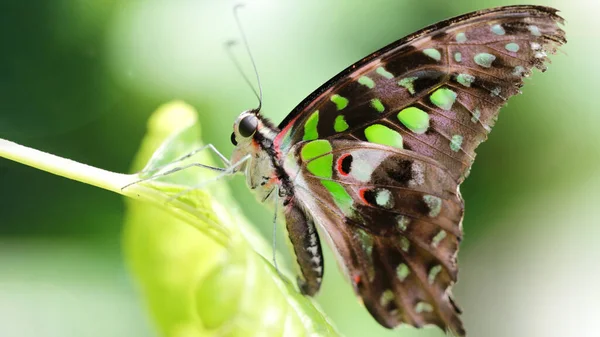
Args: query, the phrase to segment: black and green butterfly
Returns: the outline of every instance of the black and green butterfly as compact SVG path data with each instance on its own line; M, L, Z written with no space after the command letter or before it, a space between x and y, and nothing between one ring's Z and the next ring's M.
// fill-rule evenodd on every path
M374 318L383 326L392 328L404 323L419 327L432 324L463 337L465 332L450 291L457 278L457 251L461 240L464 205L459 189L474 160L476 147L486 139L501 107L508 98L520 92L524 77L530 76L533 67L544 71L547 54L555 53L558 47L566 42L564 31L557 26L564 21L552 8L536 6L509 6L470 13L438 23L408 36L369 55L346 69L308 96L277 126L262 117L258 110L244 111L236 121L231 141L236 145L229 168L246 175L248 184L262 202L273 203L284 213L287 228L300 268L299 287L304 294L313 295L319 290L324 272L323 259L317 226L328 239L356 292Z

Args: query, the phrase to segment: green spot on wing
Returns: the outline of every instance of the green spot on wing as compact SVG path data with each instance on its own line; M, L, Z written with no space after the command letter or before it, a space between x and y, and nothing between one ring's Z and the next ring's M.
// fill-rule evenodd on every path
M313 140L318 138L318 134L317 127L319 119L319 112L317 109L316 111L312 113L306 121L304 125L304 133L303 140Z
M366 253L370 256L372 253L373 244L373 240L372 236L368 234L368 233L361 229L359 229L355 232L357 232L359 241L360 241Z
M410 241L404 236L403 235L400 239L400 244L401 248L404 252L408 252L410 248Z
M337 132L342 132L348 129L350 127L349 126L345 120L345 117L342 115L338 115L335 120L334 125L334 130Z
M481 115L481 111L477 108L472 112L473 116L470 120L475 123L480 120L479 119Z
M513 75L518 76L522 76L525 72L525 68L522 66L519 65L514 68Z
M512 42L505 45L505 49L512 52L518 52L520 48L518 44L516 43Z
M371 100L371 106L376 110L381 113L382 112L384 112L385 108L383 104L380 99L375 98Z
M398 80L398 85L403 87L407 89L411 95L414 95L415 94L414 85L414 81L419 78L417 77L406 77L408 78L404 78L399 81Z
M415 307L415 311L418 315L419 314L423 312L432 312L433 310L433 308L431 304L424 302L418 302L416 306Z
M400 133L383 125L379 124L375 124L365 128L364 132L366 139L370 142L399 148L403 148L403 141L402 137Z
M410 273L410 270L406 264L402 263L397 266L396 271L397 276L400 281L403 282Z
M331 96L331 101L336 104L336 107L338 111L344 109L348 104L348 99L344 97L337 94L335 94Z
M466 87L470 87L473 82L475 81L475 77L469 74L458 74L456 80L457 78L457 82Z
M528 28L532 35L536 36L540 36L542 35L538 27L534 25L529 25Z
M373 281L375 276L375 270L373 264L372 254L373 250L373 237L368 233L362 229L357 229L355 237L360 242L361 246L367 257L370 263L368 265L367 274L369 281Z
M306 161L331 152L332 148L330 142L326 140L315 140L304 145L301 151L301 157L303 161Z
M418 134L422 134L426 132L429 127L429 121L430 117L426 112L416 107L409 107L400 111L397 116L400 122L413 132Z
M465 33L461 32L456 35L456 41L460 43L463 43L467 41L467 37L466 37Z
M306 166L309 172L316 176L326 178L331 178L332 174L333 160L333 155L331 154L332 148L330 142L326 140L315 140L304 145L300 154L303 161L308 161Z
M457 152L461 149L461 147L463 140L463 136L459 135L453 135L450 143L450 147L452 151Z
M447 234L445 230L440 230L432 240L432 245L435 247L437 247L442 240L447 236Z
M431 195L425 195L424 194L423 199L427 206L428 206L429 210L428 216L431 217L436 217L440 214L442 205L442 201L439 197Z
M440 52L436 49L432 48L428 48L428 49L423 50L423 53L433 59L437 61L439 61L441 60L441 56Z
M498 96L500 96L501 90L501 88L500 87L496 87L494 88L490 91L490 95L493 97Z
M437 265L433 267L432 267L428 274L428 278L429 284L433 284L435 281L435 279L442 269L441 265Z
M336 205L345 215L349 216L352 214L352 210L353 200L342 185L334 181L326 180L321 180L321 184L328 190L332 197Z
M492 32L497 35L505 35L506 32L505 31L503 27L499 24L496 24L491 27Z
M451 109L457 97L457 93L447 88L438 88L430 97L430 101L434 104L442 109L447 110Z
M462 54L460 52L456 52L454 55L455 61L457 62L461 62L462 60Z
M474 56L474 59L475 63L483 67L487 68L491 67L491 66L493 62L496 58L497 57L493 55L488 53L479 53Z
M378 74L388 79L393 79L394 77L394 75L385 69L385 68L381 66L377 68L376 71Z
M366 76L361 76L358 80L359 83L369 88L369 89L373 89L375 87L375 83L370 77Z
M394 300L395 297L393 292L392 291L388 289L383 292L380 298L380 305L383 307L387 307L390 303L390 302Z
M376 197L376 205L389 208L394 205L392 204L394 203L390 201L393 201L392 196L390 191L386 189L381 189L377 192Z
M410 219L403 215L398 215L396 218L397 223L397 227L402 231L406 231L410 222Z
M308 162L307 167L308 171L314 175L323 178L332 178L333 162L333 154L329 154L317 158L312 160Z

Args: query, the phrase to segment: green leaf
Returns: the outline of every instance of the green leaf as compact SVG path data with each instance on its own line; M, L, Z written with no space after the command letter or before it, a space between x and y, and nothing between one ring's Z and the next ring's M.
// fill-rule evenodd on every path
M149 120L147 133L133 164L134 171L144 168L141 174L128 175L110 172L75 162L0 139L0 156L56 174L113 191L128 196L123 239L125 255L133 275L159 329L164 336L276 336L335 336L339 335L311 299L299 294L292 283L281 277L269 262L271 248L239 212L240 207L234 202L223 180L189 192L189 188L215 176L214 172L199 168L191 168L154 180L135 182L169 169L169 163L202 145L196 111L181 101L163 105ZM192 162L215 165L208 151L204 151L177 166Z

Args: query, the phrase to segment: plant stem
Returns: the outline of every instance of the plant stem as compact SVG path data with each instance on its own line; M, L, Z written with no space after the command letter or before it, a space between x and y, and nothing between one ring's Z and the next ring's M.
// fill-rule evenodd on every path
M21 145L4 139L0 139L0 156L53 174L101 188L129 197L149 202L159 206L192 225L221 244L226 244L229 233L225 228L218 224L211 226L199 221L206 216L196 212L194 208L176 199L172 200L165 194L141 184L134 184L123 190L123 187L139 181L138 174L124 174L108 171ZM164 207L169 204L175 207Z
M122 174L104 170L68 159L24 146L4 139L0 139L0 156L50 173L98 187L124 195L120 188L127 184L133 182L137 179L135 175Z

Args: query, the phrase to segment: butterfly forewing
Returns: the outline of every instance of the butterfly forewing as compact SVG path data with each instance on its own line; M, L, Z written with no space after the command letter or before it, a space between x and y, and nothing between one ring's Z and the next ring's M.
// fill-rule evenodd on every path
M430 323L461 336L466 333L458 316L460 311L451 298L450 288L457 279L456 257L462 234L463 201L457 188L467 175L475 156L475 148L486 139L497 117L499 109L509 97L516 94L534 67L544 71L547 54L554 53L566 40L558 24L563 22L554 9L535 6L510 6L467 14L426 28L372 54L347 69L321 87L300 104L279 126L280 131L273 143L294 192L285 204L288 229L302 228L304 233L290 233L295 247L304 279L301 284L305 293L314 294L320 285L322 274L322 257L311 239L313 222L324 230L352 284L374 318L382 325L391 328L404 322L419 327Z
M408 149L437 160L448 168L452 176L460 182L473 162L475 149L487 136L497 117L498 111L509 97L519 92L524 77L529 75L532 68L545 69L544 63L549 53L554 53L559 45L564 42L564 32L556 25L563 20L556 15L554 9L530 6L514 6L468 14L427 28L371 55L350 68L311 95L310 99L300 104L279 127L284 131L279 140L283 149L297 142L315 139L340 138L365 140Z

